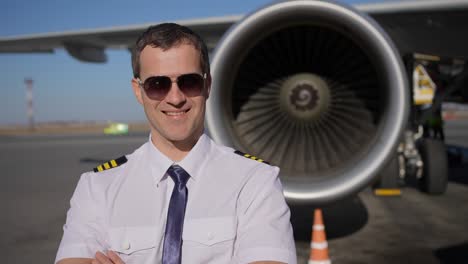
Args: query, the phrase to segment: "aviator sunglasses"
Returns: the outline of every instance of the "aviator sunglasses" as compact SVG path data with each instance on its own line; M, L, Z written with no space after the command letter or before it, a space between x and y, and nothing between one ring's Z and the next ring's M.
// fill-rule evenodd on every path
M203 89L206 77L206 72L202 75L198 73L189 73L187 74L183 74L177 77L175 81L173 81L170 77L166 76L154 76L148 77L143 83L138 77L137 79L138 83L144 90L147 96L151 99L156 100L160 100L164 99L172 87L172 83L176 82L179 89L188 97L192 97L200 95Z

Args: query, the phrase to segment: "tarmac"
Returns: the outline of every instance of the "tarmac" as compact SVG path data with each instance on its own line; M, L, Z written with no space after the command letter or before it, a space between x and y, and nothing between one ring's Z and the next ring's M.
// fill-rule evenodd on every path
M400 197L378 197L373 195L371 189L366 189L357 195L323 208L324 217L328 239L332 263L468 263L468 121L452 121L446 124L447 145L449 149L450 165L449 185L446 193L438 196L431 196L420 192L413 186L404 187ZM135 133L127 136L106 136L94 134L72 135L40 135L0 136L0 162L2 182L0 186L0 246L4 263L52 263L62 235L62 229L71 196L81 173L90 170L99 163L129 153L148 140L148 133ZM309 255L313 207L309 206L292 206L291 210L298 257L298 263L306 263Z

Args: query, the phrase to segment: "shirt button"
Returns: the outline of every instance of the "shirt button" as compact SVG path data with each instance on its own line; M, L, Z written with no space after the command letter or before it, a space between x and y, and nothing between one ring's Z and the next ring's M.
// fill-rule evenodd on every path
M209 232L207 236L207 238L209 241L213 239L214 239L214 234L211 232Z
M122 243L122 248L125 250L129 250L131 248L130 243L129 241L126 241Z

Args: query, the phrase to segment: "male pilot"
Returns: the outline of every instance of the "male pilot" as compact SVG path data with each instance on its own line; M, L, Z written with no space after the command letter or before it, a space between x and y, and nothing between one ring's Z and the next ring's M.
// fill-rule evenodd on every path
M296 255L290 220L290 212L282 194L282 188L278 176L279 168L244 157L230 148L217 145L204 132L205 103L210 93L211 80L207 47L199 36L187 28L176 24L167 23L148 28L139 38L132 53L133 78L131 83L136 98L143 107L151 128L149 141L130 154L105 163L82 175L71 200L63 236L56 258L56 263L131 264L159 263L168 264L193 263L296 263Z

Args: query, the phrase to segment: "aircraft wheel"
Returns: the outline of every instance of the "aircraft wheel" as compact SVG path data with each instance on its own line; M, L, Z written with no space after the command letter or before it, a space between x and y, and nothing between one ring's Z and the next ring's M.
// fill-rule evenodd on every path
M430 194L443 194L446 190L448 182L448 160L445 145L442 141L426 138L421 141L419 149L423 163L423 175L419 182L421 190Z

